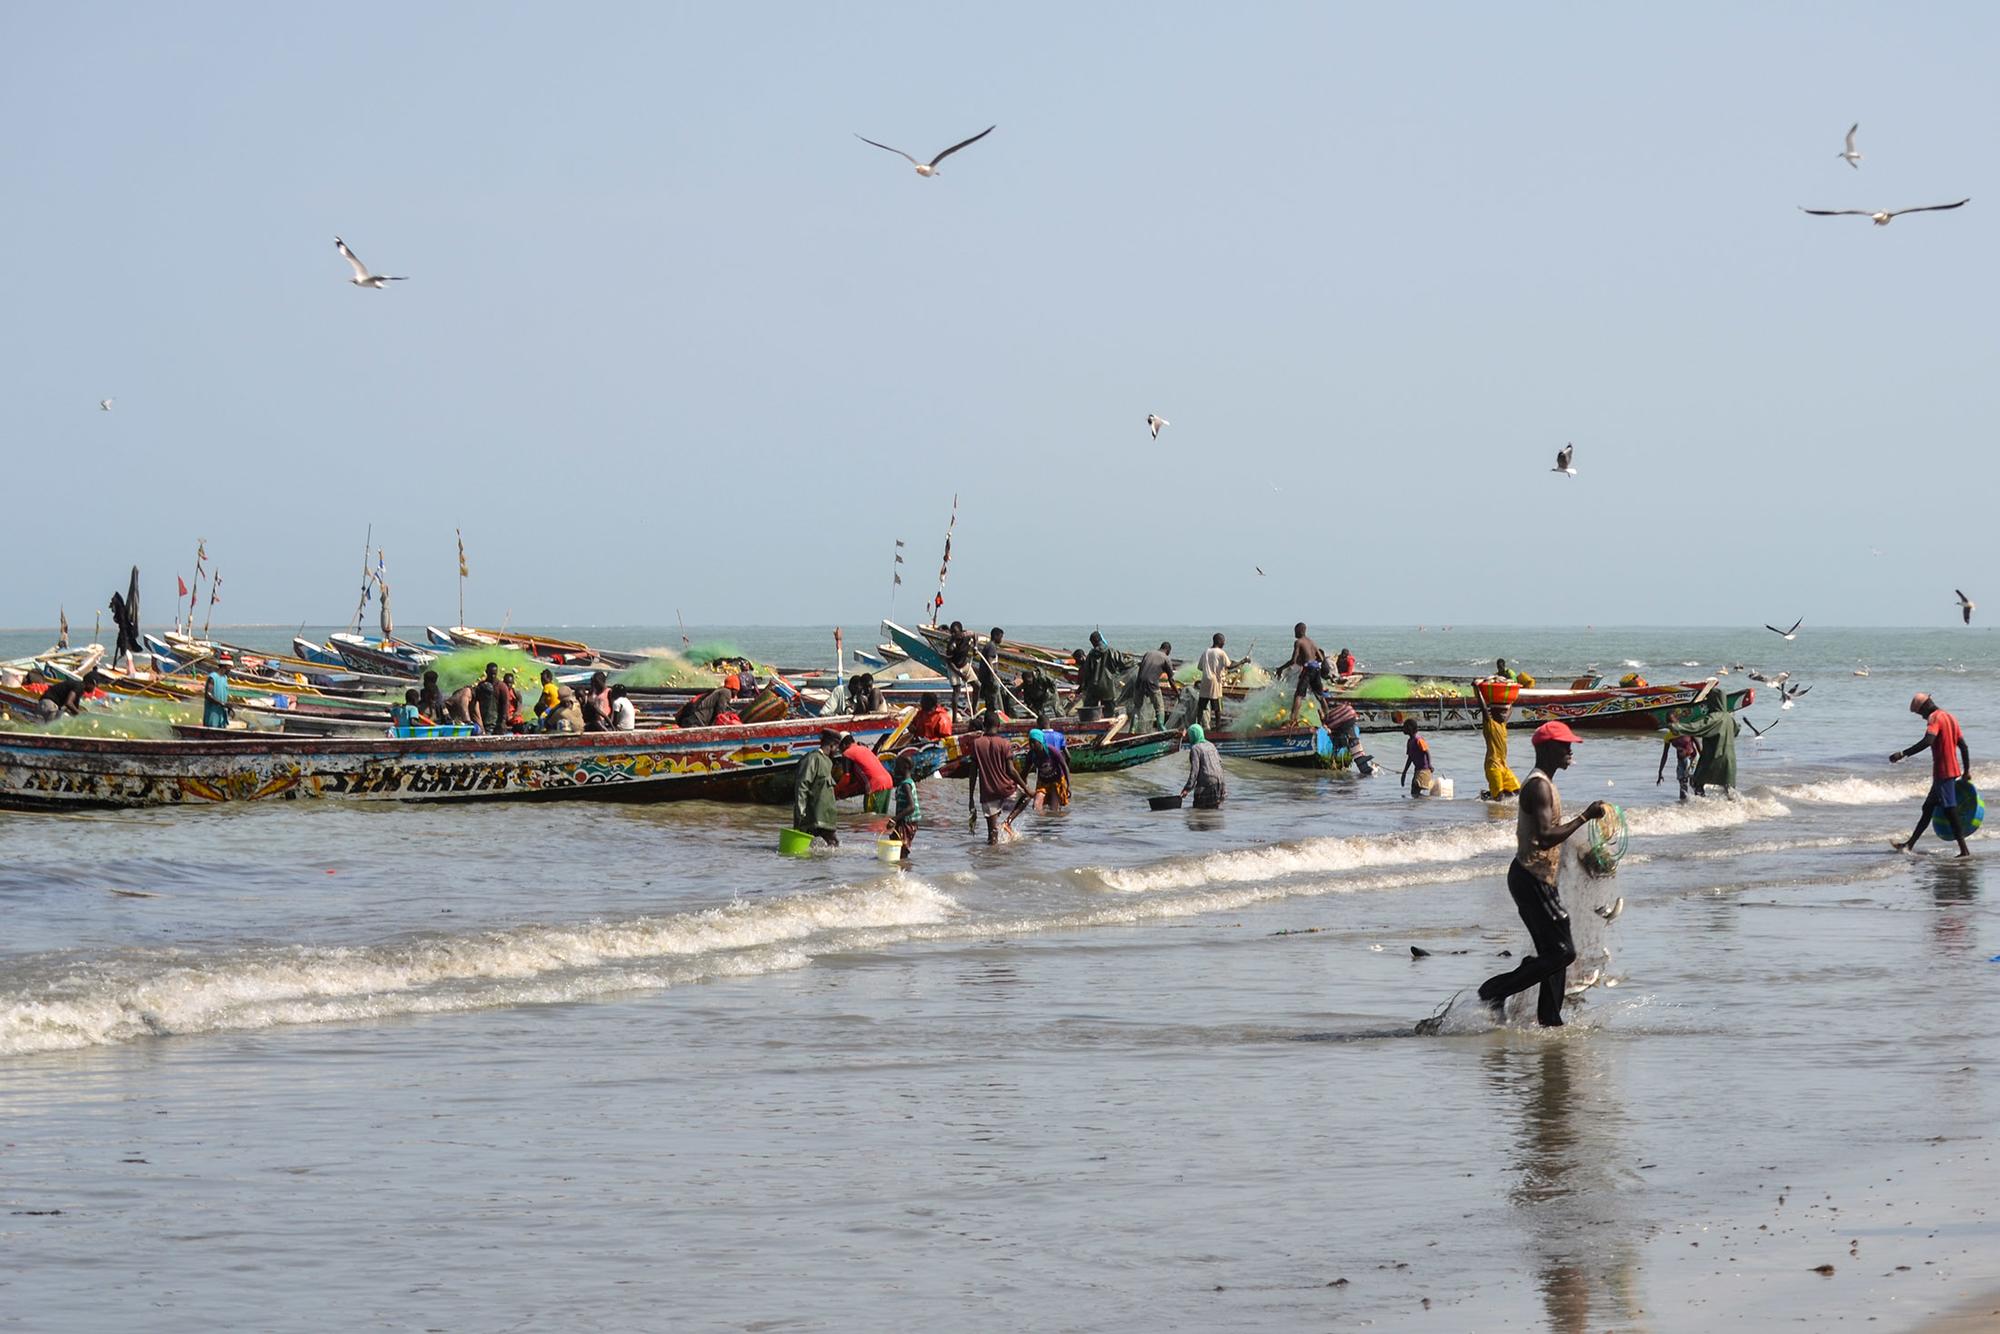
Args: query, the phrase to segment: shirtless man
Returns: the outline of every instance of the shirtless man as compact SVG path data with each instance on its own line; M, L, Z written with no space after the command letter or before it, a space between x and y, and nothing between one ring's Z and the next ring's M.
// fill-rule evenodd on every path
M1533 942L1533 953L1523 958L1515 969L1488 979L1478 989L1479 997L1493 1008L1496 1018L1503 1016L1506 999L1517 993L1539 985L1538 1018L1541 1026L1561 1026L1566 970L1576 957L1568 914L1561 902L1557 884L1562 844L1587 823L1603 817L1608 808L1603 802L1592 802L1581 815L1564 822L1554 775L1572 763L1572 745L1579 739L1564 723L1550 722L1537 729L1531 737L1536 765L1520 789L1517 825L1517 854L1507 873L1508 889Z
M1309 637L1305 623L1296 623L1294 630L1295 637L1293 654L1286 664L1279 669L1279 677L1289 670L1297 673L1289 723L1296 726L1304 698L1309 692L1313 694L1324 717L1332 707L1325 690L1327 663L1323 650Z

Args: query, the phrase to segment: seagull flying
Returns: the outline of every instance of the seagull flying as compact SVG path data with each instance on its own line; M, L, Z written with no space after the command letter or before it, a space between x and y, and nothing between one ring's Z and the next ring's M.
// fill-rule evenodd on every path
M1782 718L1774 719L1762 729L1757 728L1755 724L1746 717L1742 719L1744 725L1750 728L1755 738L1760 741L1764 735L1774 728Z
M1552 470L1572 477L1576 475L1576 470L1572 465L1574 450L1574 443L1566 443L1565 447L1558 452L1555 466Z
M1781 630L1776 627L1766 623L1765 628L1779 635L1788 642L1795 639L1797 631L1802 624L1802 617L1788 630Z
M348 247L340 237L336 236L336 248L340 254L354 270L354 277L349 280L353 285L381 290L387 282L408 280L406 276L379 275L372 274Z
M938 174L938 166L945 158L991 133L997 124L942 151L927 163L920 162L906 152L856 134L855 137L868 144L903 156L912 163L918 175L927 178Z
M1801 208L1803 212L1816 216L1868 216L1877 226L1887 226L1894 217L1909 213L1957 209L1970 201L1968 197L1949 204L1912 207L1895 210L1879 211L1863 209L1825 210Z
M1615 920L1621 915L1625 905L1625 901L1622 896L1615 899L1612 903L1595 907L1593 911L1604 920L1607 924Z
M1146 424L1150 430L1152 438L1157 440L1161 429L1171 424L1170 422L1156 414L1147 414Z
M101 411L108 412L112 410L113 398L107 398L100 400L99 406Z
M1780 684L1779 692L1782 702L1780 706L1781 710L1789 710L1793 707L1795 702L1811 689L1811 685L1803 685L1792 687Z
M1853 168L1858 169L1860 161L1863 155L1856 149L1855 143L1858 121L1850 128L1845 137L1845 150L1837 156L1845 160Z
M1260 577L1265 575L1265 572L1259 567L1253 566L1253 568Z

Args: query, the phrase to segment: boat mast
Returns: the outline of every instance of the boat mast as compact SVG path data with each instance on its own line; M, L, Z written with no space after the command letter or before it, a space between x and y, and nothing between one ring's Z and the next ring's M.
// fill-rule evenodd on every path
M939 613L944 602L944 589L951 555L952 533L955 528L958 499L956 492L953 498L951 514L947 529L939 575L937 591L929 609L930 613L929 623L934 626L939 623Z
M464 603L464 584L469 574L469 570L462 533L462 529L455 529L458 548L458 572L459 588L458 609L459 613L457 625L461 629L465 628Z
M360 633L363 616L371 594L371 574L369 566L369 555L372 545L372 522L367 528L361 564L361 584L359 598L350 629L350 633Z

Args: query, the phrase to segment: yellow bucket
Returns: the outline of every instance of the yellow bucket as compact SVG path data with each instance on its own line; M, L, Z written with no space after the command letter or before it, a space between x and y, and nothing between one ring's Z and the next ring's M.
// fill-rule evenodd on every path
M903 846L900 839L878 839L876 843L877 856L880 861L887 863L898 863L902 860Z

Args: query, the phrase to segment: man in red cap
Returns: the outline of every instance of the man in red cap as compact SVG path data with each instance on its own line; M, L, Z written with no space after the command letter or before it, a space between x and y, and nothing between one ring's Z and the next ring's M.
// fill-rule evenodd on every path
M1929 694L1920 692L1913 697L1908 709L1926 720L1925 736L1906 749L1891 755L1890 760L1893 764L1928 748L1932 753L1932 785L1921 810L1916 827L1908 840L1892 845L1900 850L1912 850L1936 811L1942 807L1947 813L1947 825L1952 829L1961 857L1970 857L1970 852L1964 834L1965 824L1957 807L1959 779L1969 778L1970 754L1956 718L1938 706Z
M1477 992L1501 1017L1508 997L1535 986L1540 986L1537 1011L1542 1026L1560 1026L1566 969L1576 958L1567 911L1561 903L1557 884L1562 844L1586 823L1601 818L1608 809L1603 802L1592 802L1580 816L1565 822L1553 775L1572 763L1572 747L1578 738L1564 723L1551 721L1533 732L1534 768L1520 789L1517 825L1517 854L1507 873L1508 889L1533 942L1533 953L1523 958L1515 969L1488 979Z

